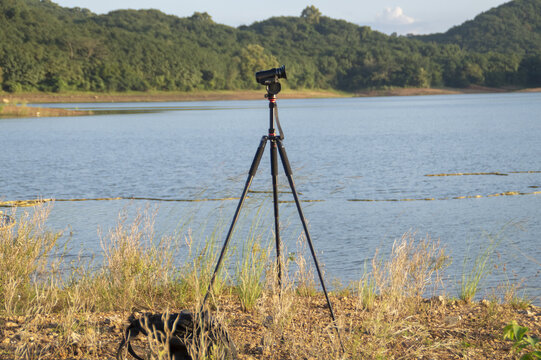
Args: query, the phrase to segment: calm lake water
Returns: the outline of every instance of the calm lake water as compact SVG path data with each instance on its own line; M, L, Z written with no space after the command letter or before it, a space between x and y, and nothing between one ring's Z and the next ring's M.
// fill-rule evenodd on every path
M491 238L498 241L491 272L479 295L485 296L507 279L524 281L521 288L539 304L541 300L541 194L533 194L541 190L541 93L508 94L292 100L278 100L281 123L285 133L284 141L302 200L320 200L303 204L319 259L324 265L327 282L338 279L344 284L360 278L365 261L372 258L376 250L388 255L394 240L411 231L419 238L439 239L453 261L445 273L448 294L456 295L456 285L477 254L487 249ZM225 101L170 103L90 104L48 105L95 110L102 115L83 117L0 119L0 200L21 200L37 198L78 199L119 197L173 200L222 199L240 196L255 151L268 126L268 103L263 99L258 101ZM204 241L214 229L227 228L237 204L236 200L196 202L143 200L56 202L48 222L50 228L63 230L71 253L89 256L100 252L99 227L105 234L116 222L122 209L131 215L149 205L156 210L156 234L181 236L189 231ZM243 244L243 228L249 228L259 216L263 234L272 231L271 181L267 148L247 204L233 248ZM301 229L293 204L283 202L280 209L284 228L283 238L287 251L294 252ZM288 191L286 177L280 177L281 190ZM457 173L470 174L459 176L426 176ZM291 194L282 193L281 200L292 200ZM518 194L505 196L490 196L502 193ZM110 110L127 110L116 114ZM218 236L219 247L224 236Z

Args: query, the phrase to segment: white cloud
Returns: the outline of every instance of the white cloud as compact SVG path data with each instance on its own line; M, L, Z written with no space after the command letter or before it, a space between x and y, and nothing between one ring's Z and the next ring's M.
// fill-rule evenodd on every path
M395 8L386 7L381 14L380 12L376 17L376 22L384 24L393 25L409 25L414 23L415 19L411 17L406 15L401 7L396 6Z

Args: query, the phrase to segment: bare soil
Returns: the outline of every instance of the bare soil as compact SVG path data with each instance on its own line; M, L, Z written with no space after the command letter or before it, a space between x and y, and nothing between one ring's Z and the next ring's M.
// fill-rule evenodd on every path
M503 329L512 319L529 328L528 334L541 336L541 308L532 306L522 309L486 301L473 303L438 298L422 301L415 313L407 315L386 313L379 316L373 312L358 309L355 296L332 296L331 300L340 325L341 336L344 344L345 354L340 350L335 329L330 323L329 312L322 294L314 296L298 296L295 300L294 310L280 340L269 338L269 317L262 308L257 312L243 312L234 297L226 297L220 300L218 308L238 350L240 359L371 359L375 358L396 359L507 359L520 357L513 350L511 341L502 339ZM0 317L0 359L10 359L21 358L21 350L33 354L35 359L114 359L129 314L115 313L90 313L81 315L76 319L71 335L59 331L60 318L54 314L29 317ZM134 343L137 353L148 355L145 338L138 338Z

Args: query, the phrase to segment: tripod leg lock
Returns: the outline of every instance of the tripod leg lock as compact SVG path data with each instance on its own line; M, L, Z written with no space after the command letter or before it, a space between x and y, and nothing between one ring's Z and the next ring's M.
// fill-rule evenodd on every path
M284 147L280 139L279 139L275 142L277 142L278 148L284 169L285 172L288 177L292 175L292 172L290 164Z

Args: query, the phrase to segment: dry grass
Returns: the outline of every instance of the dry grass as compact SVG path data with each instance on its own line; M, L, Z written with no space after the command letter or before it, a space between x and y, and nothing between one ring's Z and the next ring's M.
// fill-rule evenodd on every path
M541 310L526 303L515 304L517 287L507 284L502 288L508 304L494 300L480 303L459 301L433 295L441 293L440 276L449 260L438 241L407 234L395 242L388 256L375 255L356 287L358 291L336 289L331 297L338 324L332 324L326 302L314 283L308 260L301 257L282 259L282 283L278 284L274 259L268 256L269 246L258 244L257 236L247 246L237 266L242 270L233 281L224 274L220 275L212 299L212 314L225 324L237 347L240 359L398 359L509 358L511 343L502 340L502 328L512 320L530 328L532 335L541 333ZM175 250L180 244L173 238L156 239L153 230L154 214L148 211L139 213L132 222L122 215L117 225L101 237L103 261L99 264L84 262L66 263L59 241L60 234L49 232L44 225L50 207L42 206L19 214L13 209L18 224L0 231L0 359L101 359L113 357L120 341L125 319L132 313L151 312L175 312L182 308L198 310L216 260L216 239L220 237L220 231L203 241L194 240L189 232L184 236L189 255L186 265L173 264ZM134 341L136 349L148 359L166 359L168 351L157 337ZM204 345L190 348L194 358L224 358L219 354L209 355ZM344 348L339 345L335 325L339 328ZM198 343L209 342L208 338L200 338Z

